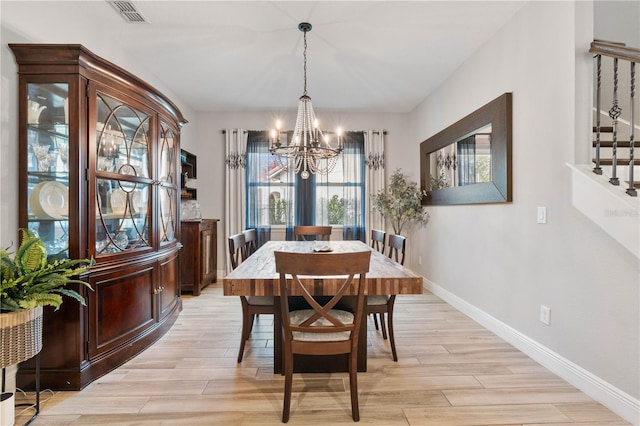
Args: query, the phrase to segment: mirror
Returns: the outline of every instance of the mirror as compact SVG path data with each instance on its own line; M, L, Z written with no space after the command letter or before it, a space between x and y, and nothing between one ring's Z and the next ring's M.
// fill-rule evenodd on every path
M512 134L512 93L505 93L447 128L421 143L420 150L421 188L427 192L428 196L423 198L423 204L431 205L495 203L512 201L511 156Z

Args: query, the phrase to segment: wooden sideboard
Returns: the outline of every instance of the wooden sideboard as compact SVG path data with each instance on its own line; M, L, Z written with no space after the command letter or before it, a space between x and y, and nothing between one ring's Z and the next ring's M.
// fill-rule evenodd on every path
M217 278L217 227L218 219L203 219L200 221L185 221L181 222L181 235L183 247L180 253L182 286L180 290L192 292L194 296L200 295L202 289L212 282L216 282Z

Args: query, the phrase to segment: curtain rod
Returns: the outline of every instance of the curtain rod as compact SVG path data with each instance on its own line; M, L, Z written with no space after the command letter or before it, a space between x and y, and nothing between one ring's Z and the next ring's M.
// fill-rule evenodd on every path
M226 134L226 129L222 129L221 132L222 134ZM232 132L233 134L237 134L237 130L233 130ZM244 130L243 133L244 134L248 133L249 132L248 130Z

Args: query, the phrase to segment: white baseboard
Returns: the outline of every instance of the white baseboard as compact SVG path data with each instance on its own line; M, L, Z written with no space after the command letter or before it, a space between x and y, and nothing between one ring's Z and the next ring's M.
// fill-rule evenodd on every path
M563 379L629 422L636 426L640 426L640 401L544 346L474 306L428 279L424 278L425 287L434 294L500 337Z

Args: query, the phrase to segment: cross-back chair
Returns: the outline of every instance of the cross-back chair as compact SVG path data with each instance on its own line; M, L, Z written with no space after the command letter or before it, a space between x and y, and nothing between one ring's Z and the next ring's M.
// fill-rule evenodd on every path
M245 259L254 253L257 249L257 233L256 229L247 229L242 232L245 237L245 246L244 259Z
M332 228L331 226L294 226L294 239L303 241L314 240L329 241L331 236Z
M391 348L393 360L397 362L398 358L396 349L393 322L393 311L396 295L374 295L367 297L367 312L374 315L374 320L377 327L376 313L379 318L383 336L383 339L387 340L387 328L388 330L388 336ZM405 257L406 237L394 234L390 234L387 243L389 247L388 257L403 265ZM387 322L385 325L384 316L386 312Z
M241 341L237 361L239 364L242 360L246 342L249 338L253 327L255 316L261 314L274 314L274 299L270 296L240 296L242 311L242 324ZM229 237L228 241L229 245L229 252L232 268L235 270L246 257L246 245L245 234L239 233Z
M293 354L320 355L349 354L349 371L352 417L354 421L359 421L359 413L357 383L357 361L358 339L364 309L366 274L369 270L371 251L343 253L296 253L275 251L276 270L279 274L283 331L283 346L285 382L282 420L285 424L289 420L292 388ZM308 288L313 288L315 279L303 276L322 276L330 274L338 286L334 296L328 301L319 302L309 293ZM354 313L334 308L342 296L355 293L349 290L353 285L358 296ZM311 308L289 312L288 296L292 294L302 296Z

